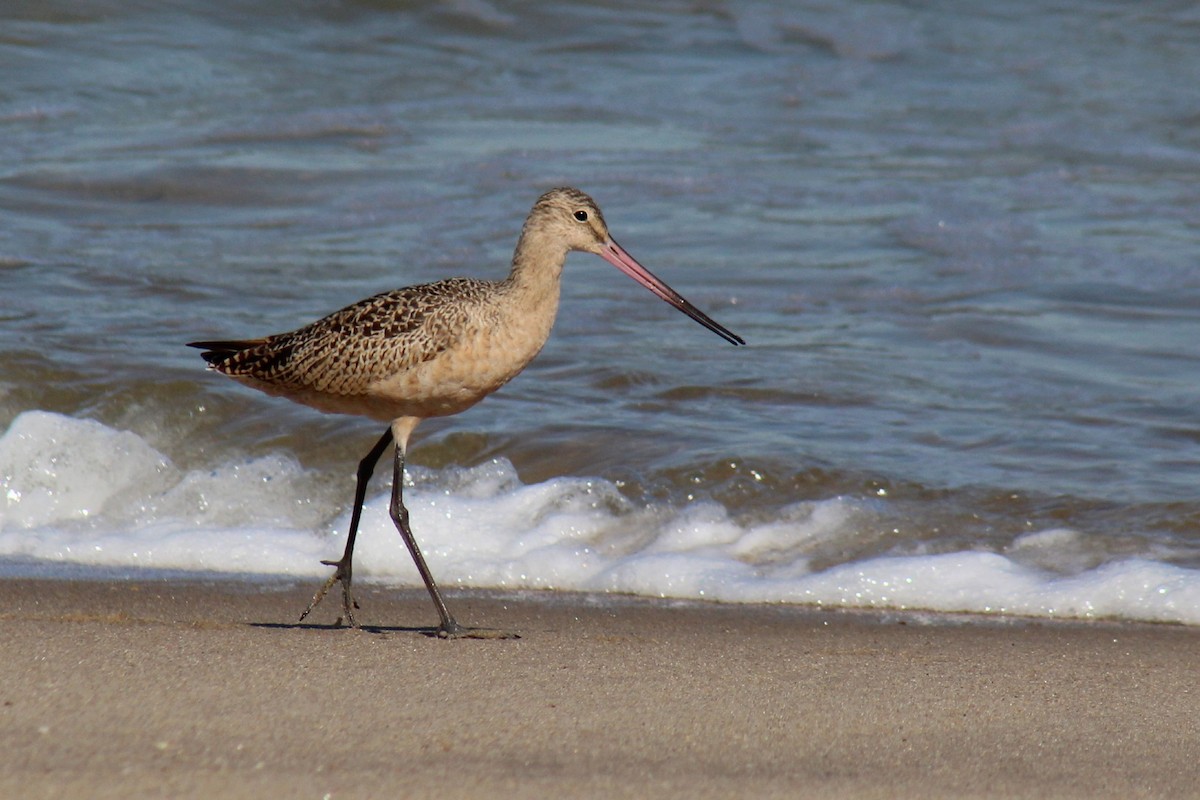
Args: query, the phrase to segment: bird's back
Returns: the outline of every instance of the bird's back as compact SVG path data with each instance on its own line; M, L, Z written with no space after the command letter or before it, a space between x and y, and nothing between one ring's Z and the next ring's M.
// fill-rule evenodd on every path
M399 399L435 411L440 405L438 382L422 374L433 370L439 360L460 351L497 324L499 284L473 279L457 278L393 290L359 301L297 330L253 340L196 342L191 345L205 349L203 356L215 370L268 393L285 396L324 410L390 419L401 416L394 407ZM454 398L450 405L460 405L464 399L461 388L446 383L440 387ZM409 398L396 398L397 382L411 386Z

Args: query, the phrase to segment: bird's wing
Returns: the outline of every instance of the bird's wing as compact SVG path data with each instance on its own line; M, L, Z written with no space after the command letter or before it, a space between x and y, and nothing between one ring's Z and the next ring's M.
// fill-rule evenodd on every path
M454 347L470 327L473 309L485 296L486 283L468 279L452 279L387 292L362 300L295 331L252 340L195 342L190 345L206 350L202 355L212 368L227 375L283 387L350 395L363 393L372 383L436 358L441 352Z

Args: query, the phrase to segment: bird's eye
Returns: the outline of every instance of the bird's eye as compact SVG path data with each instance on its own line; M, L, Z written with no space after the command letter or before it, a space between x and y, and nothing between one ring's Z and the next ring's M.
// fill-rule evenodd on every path
M574 214L575 219L581 222L584 222L588 220L588 213L583 210L577 210Z

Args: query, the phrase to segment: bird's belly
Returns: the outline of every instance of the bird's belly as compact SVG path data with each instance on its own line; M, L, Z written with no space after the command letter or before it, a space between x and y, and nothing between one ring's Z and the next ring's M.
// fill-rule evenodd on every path
M476 333L432 359L376 382L370 387L369 396L397 411L392 418L400 416L428 417L455 414L470 407L511 380L535 357L544 344L549 332L532 331L524 335L508 329L493 330Z

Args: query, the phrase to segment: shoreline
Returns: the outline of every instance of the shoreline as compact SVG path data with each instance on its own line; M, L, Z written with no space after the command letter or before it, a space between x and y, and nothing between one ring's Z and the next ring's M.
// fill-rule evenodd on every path
M0 720L0 795L35 797L207 797L550 796L585 797L1185 797L1200 783L1196 657L1200 628L1132 622L958 617L920 613L729 605L564 594L551 597L452 591L446 597L462 623L517 630L521 639L444 641L422 634L437 621L424 590L358 586L360 631L333 628L338 600L296 625L314 586L229 581L1 579Z

